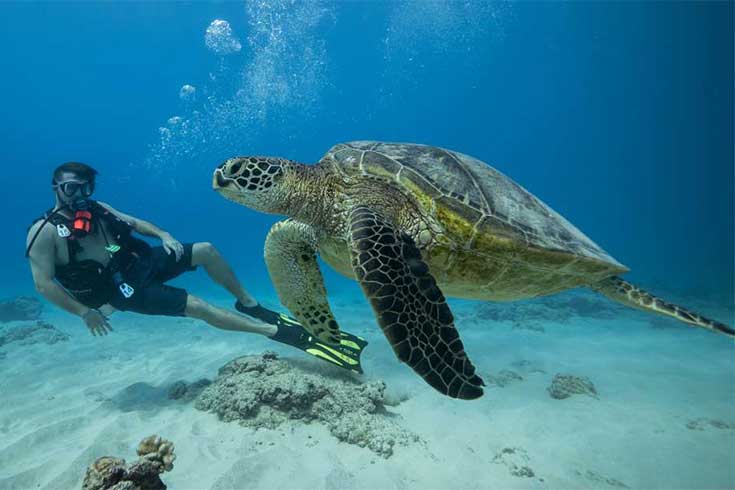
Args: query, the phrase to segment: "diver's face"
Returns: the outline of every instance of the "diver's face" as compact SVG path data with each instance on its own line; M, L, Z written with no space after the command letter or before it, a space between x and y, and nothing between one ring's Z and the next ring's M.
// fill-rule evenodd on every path
M266 157L235 157L227 160L214 171L212 184L214 189L226 198L256 210L267 212L278 212L278 185L284 174L289 161L281 159Z
M67 204L87 198L94 192L94 182L80 177L76 174L72 172L63 172L60 178L54 183L54 189L58 198L62 203Z

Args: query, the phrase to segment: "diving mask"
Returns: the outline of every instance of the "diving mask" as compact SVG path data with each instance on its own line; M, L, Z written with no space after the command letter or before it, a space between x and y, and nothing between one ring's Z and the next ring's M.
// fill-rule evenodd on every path
M68 180L63 182L55 182L53 186L55 189L59 189L67 197L72 197L79 191L83 197L88 197L94 192L94 181L86 181Z

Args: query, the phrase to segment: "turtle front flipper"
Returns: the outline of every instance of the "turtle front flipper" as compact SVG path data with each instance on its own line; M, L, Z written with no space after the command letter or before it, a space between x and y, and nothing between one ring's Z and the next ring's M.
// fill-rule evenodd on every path
M405 362L429 384L442 393L451 397L465 399L474 399L482 396L484 383L468 358L453 322L453 315L412 238L395 227L378 213L365 206L357 206L350 214L350 232L352 267L364 293L369 299L382 329L398 358Z
M316 256L317 244L316 234L312 226L289 219L274 224L266 238L264 256L271 278L282 304L289 309L294 316L310 334L329 345L339 345L341 339L339 327L329 307L324 281L318 265Z

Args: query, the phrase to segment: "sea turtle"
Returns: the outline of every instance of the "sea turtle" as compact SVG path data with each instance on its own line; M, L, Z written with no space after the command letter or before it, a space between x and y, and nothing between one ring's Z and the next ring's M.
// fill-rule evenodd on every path
M629 270L552 209L510 179L482 161L464 154L426 145L357 141L333 146L316 165L306 165L285 159L255 156L231 158L214 170L213 187L226 198L262 212L290 216L272 226L265 243L265 259L280 300L307 329L325 343L339 343L339 328L329 306L316 254L340 273L358 281L396 355L442 394L469 400L481 396L483 383L466 355L444 296L499 301L537 297L584 285L624 304L674 317L689 324L735 335L733 328L658 299L616 276Z

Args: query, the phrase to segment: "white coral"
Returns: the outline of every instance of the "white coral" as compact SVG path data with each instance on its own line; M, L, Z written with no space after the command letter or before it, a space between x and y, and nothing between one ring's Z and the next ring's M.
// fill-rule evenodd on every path
M176 457L174 453L174 445L172 442L155 435L151 435L141 441L138 447L137 454L145 459L161 462L164 471L170 471L173 467L173 462Z

